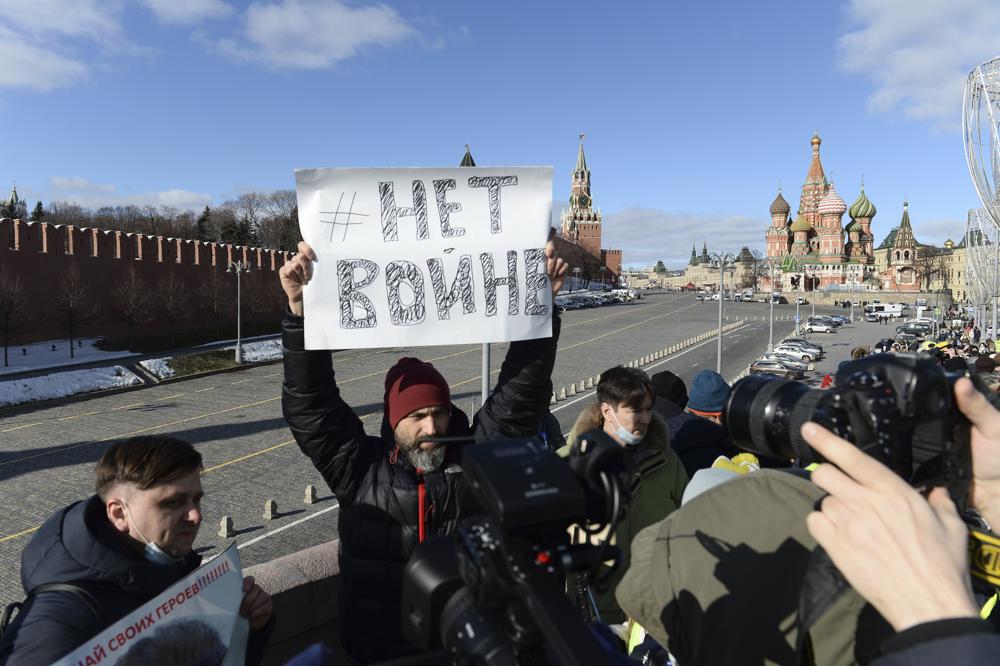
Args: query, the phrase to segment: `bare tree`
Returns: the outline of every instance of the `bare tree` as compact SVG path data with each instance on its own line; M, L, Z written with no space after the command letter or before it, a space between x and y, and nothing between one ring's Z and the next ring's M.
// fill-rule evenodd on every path
M97 309L96 302L91 298L89 290L79 271L78 265L70 262L59 284L54 298L55 310L55 321L59 327L67 333L69 341L71 358L75 358L74 344L77 332L96 316Z
M186 317L189 311L189 301L184 283L177 276L172 266L157 285L156 296L158 311L162 319L167 322L170 335L171 348L176 346L176 337L177 323Z
M213 327L216 339L222 339L221 330L225 317L229 310L229 305L233 303L232 296L227 288L227 283L217 270L209 270L197 289L197 308L201 315L204 328Z
M914 259L913 266L915 271L920 279L923 291L928 291L933 278L937 275L942 274L947 270L947 263L944 255L935 248L928 246L922 246L918 250Z
M26 294L22 288L19 276L12 273L6 266L0 272L0 334L3 338L4 352L4 367L9 366L8 355L8 347L10 339L15 333L28 325L29 313Z
M277 190L267 195L265 208L266 214L259 237L261 244L265 247L289 250L295 250L302 239L299 229L297 197L294 190Z
M761 280L767 273L767 265L758 250L749 250L749 257L741 262L744 267L742 274L740 287L745 289L748 288L757 291Z
M146 323L152 319L151 303L152 299L147 286L138 274L136 267L130 264L124 277L115 288L113 294L116 310L128 322L128 351L134 351L134 328L136 324Z

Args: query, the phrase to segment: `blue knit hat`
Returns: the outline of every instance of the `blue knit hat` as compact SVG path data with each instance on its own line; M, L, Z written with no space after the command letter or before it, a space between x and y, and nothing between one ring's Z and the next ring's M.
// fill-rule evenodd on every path
M723 410L731 389L722 376L712 370L702 370L694 378L691 385L687 407L692 410L709 413L719 413Z

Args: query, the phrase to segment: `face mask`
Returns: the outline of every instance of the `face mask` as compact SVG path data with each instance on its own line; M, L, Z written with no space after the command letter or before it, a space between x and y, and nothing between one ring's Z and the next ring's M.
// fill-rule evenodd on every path
M644 436L638 436L623 427L618 420L612 409L611 414L616 427L614 433L620 440L623 443L628 446L634 446L639 444L642 440Z
M130 524L145 544L144 553L146 560L153 564L157 565L166 566L182 561L184 558L176 558L170 555L157 545L146 538L135 524L128 506L123 503Z

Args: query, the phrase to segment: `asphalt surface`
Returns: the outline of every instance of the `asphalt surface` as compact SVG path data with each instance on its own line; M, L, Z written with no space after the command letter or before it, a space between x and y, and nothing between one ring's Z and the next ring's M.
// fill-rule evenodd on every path
M54 511L93 492L93 466L111 441L139 434L169 434L193 442L204 456L204 522L194 547L208 555L218 553L232 541L216 535L224 514L233 517L244 566L266 561L336 537L337 503L328 488L292 439L280 413L281 364L276 364L48 407L39 407L0 417L0 606L20 598L20 552L40 525ZM719 303L701 303L689 294L648 295L639 301L565 313L553 381L557 390L694 336L716 328ZM379 431L384 372L401 356L414 355L432 362L450 382L455 404L470 412L477 406L480 386L481 345L465 345L412 349L355 350L334 353L334 363L343 395L363 419L371 434ZM734 378L767 347L768 335L768 304L726 303L726 322L745 320L746 324L724 335L722 375ZM716 367L715 337L644 367L651 373L668 368L688 382L699 370ZM567 433L583 407L595 398L591 389L551 406ZM795 305L775 306L774 340L792 332ZM507 346L492 345L492 376L495 380ZM316 486L321 501L307 506L302 500L308 483ZM276 499L280 515L271 521L263 518L264 504Z

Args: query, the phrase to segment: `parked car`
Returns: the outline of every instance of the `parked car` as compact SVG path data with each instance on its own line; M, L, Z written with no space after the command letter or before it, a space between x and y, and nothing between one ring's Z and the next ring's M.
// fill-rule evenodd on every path
M834 333L835 327L832 323L812 320L810 320L803 325L801 330L812 333Z
M908 334L918 337L922 337L928 335L932 332L933 327L929 325L920 323L911 322L895 328L897 334Z
M787 338L782 341L782 344L796 344L800 346L812 349L818 354L822 354L823 348L819 343L803 338Z
M809 303L809 302L806 298L802 297L797 297L796 299L796 303L800 305L804 305Z
M780 344L775 347L773 351L777 353L786 354L801 361L810 362L816 359L815 355L809 351L793 345Z
M842 325L850 323L852 321L848 318L840 315L831 315L830 318L836 321L839 321Z
M827 315L814 315L809 318L809 320L817 321L823 323L827 323L837 327L841 326L845 323L833 316Z
M778 376L789 380L798 379L802 373L773 360L758 359L749 365L750 375L768 374Z
M760 357L760 360L772 360L780 363L797 371L804 372L810 369L810 363L797 359L789 355L785 354L771 352L767 352Z

